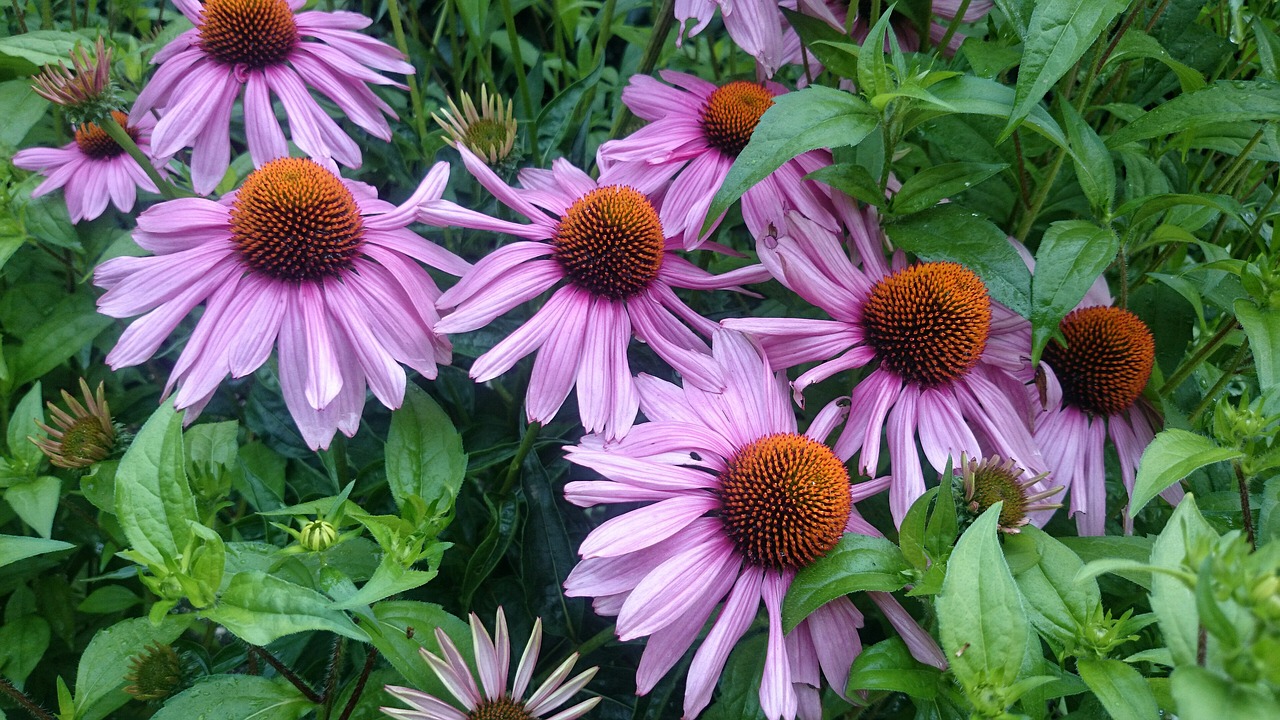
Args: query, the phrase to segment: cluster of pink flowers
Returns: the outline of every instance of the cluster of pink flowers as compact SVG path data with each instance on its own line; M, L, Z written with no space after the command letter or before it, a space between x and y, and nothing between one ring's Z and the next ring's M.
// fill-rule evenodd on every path
M403 401L409 367L430 380L452 355L448 335L478 330L516 307L546 297L527 321L475 360L469 371L477 383L495 379L534 354L524 407L529 423L550 422L575 390L584 436L567 460L604 478L569 482L565 496L577 506L641 503L601 524L586 539L565 589L616 620L621 639L649 638L637 675L638 692L649 692L711 625L692 659L683 706L690 719L706 707L731 650L764 607L769 635L759 701L769 718L819 718L821 678L840 695L860 646L861 613L847 597L832 601L784 634L779 607L795 574L834 548L846 533L879 535L856 505L886 490L896 524L938 475L967 458L1002 457L1037 498L1065 484L1081 533L1100 534L1106 517L1103 458L1108 433L1116 447L1126 488L1159 420L1142 396L1154 355L1149 331L1098 287L1062 325L1070 346L1051 345L1040 368L1031 367L1029 322L992 300L980 276L955 262L910 263L902 252L889 253L874 210L804 176L833 162L829 152L813 150L789 161L746 193L740 207L759 262L714 275L689 260L690 251L734 254L701 232L712 198L783 86L740 81L719 86L681 72L633 78L622 98L647 127L599 148L597 180L564 160L521 172L512 188L461 144L462 164L480 184L527 223L508 222L442 200L450 166L436 163L409 200L396 207L336 170L361 164L359 145L319 106L311 91L324 95L371 136L389 140L391 109L368 85L399 85L382 74L414 71L394 49L357 32L371 21L355 13L300 12L300 1L177 2L194 26L154 56L160 68L120 123L164 175L183 152L193 189L206 195L222 182L230 162L232 111L241 99L247 149L256 168L233 192L159 202L139 215L133 238L149 255L111 259L96 270L102 314L134 319L106 360L115 369L149 360L196 307L204 307L168 378L177 405L193 420L227 378L252 374L274 355L283 397L307 445L318 449L358 430L367 390L390 409ZM87 123L64 149L24 151L16 162L49 174L37 193L63 186L74 221L133 206L137 187L157 191L139 165L97 127ZM677 2L679 16L705 26L718 3L730 34L760 61L764 76L793 60L796 41L774 3ZM704 318L686 300L690 291L737 291L772 278L830 318ZM505 697L507 640L502 616L496 645L484 634L484 693L478 692L455 648L442 641L448 658L428 659L467 707ZM472 264L408 229L413 223L490 231L518 238ZM921 662L945 668L943 653L891 594L868 594ZM828 405L800 433L795 406L813 384L830 380L849 394ZM634 338L681 376L682 384L633 372L628 357ZM401 691L416 710L391 712L402 717L461 717L434 697ZM827 4L801 2L796 8L865 34L865 19L844 17ZM558 681L535 694L538 708L557 706L586 683L574 680L564 697ZM442 291L423 265L460 279ZM522 663L514 695L523 694L532 668ZM964 21L980 18L991 3L972 2ZM289 120L289 138L276 119L275 99ZM1043 525L1053 510L1040 507L1028 520ZM590 708L582 703L556 717L576 717ZM939 17L960 8L934 3ZM308 158L289 157L289 140Z

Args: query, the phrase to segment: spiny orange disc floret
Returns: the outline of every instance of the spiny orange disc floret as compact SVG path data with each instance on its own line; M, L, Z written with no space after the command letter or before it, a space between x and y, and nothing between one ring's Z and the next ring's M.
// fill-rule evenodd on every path
M744 81L734 81L714 90L700 114L704 135L711 145L728 155L736 157L747 145L762 116L773 104L773 95L760 84Z
M87 156L98 159L104 159L116 157L124 153L124 149L97 123L88 122L81 125L75 129L75 140L80 150ZM138 131L127 124L127 116L121 111L112 111L112 116L136 143L138 138Z
M340 275L350 267L363 242L363 222L352 194L339 178L312 160L301 158L281 158L269 162L249 175L235 197L230 212L231 235L245 263L253 270L279 279L300 281Z
M1096 306L1075 310L1062 320L1060 328L1068 343L1065 347L1053 340L1044 350L1043 359L1052 369L1061 386L1064 402L1094 415L1110 415L1124 411L1135 402L1147 384L1154 365L1154 340L1147 326L1133 313L1117 307Z
M644 194L628 186L604 186L591 191L574 202L565 213L554 238L555 256L571 282L588 292L615 300L627 299L645 290L658 274L664 254L665 238L657 212Z
M726 470L719 476L720 514L726 533L749 563L763 568L779 570L803 568L833 549L842 535L851 512L850 481L846 467L826 445L795 433L780 433L761 438L742 448L728 461Z
M864 306L862 322L867 342L876 352L882 366L909 381L926 387L959 379L976 365L985 347L991 325L991 307L986 287L975 273L961 265L949 262L926 262L907 267L877 282Z
M199 42L202 49L215 60L228 65L244 65L250 68L261 68L285 62L299 40L294 14L285 0L209 0L203 6L203 23L199 29Z
M533 716L528 712L523 702L509 698L504 695L496 699L486 699L481 701L472 711L467 714L467 720L534 720Z

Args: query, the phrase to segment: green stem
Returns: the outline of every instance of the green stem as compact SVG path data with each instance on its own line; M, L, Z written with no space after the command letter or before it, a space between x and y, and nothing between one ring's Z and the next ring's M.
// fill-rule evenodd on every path
M338 720L348 720L355 708L362 694L374 664L377 655L377 651L375 647L371 646L368 650L363 668L351 695Z
M1249 499L1248 480L1239 461L1233 459L1232 464L1236 475L1240 498L1243 523L1246 535L1253 550L1257 551L1257 541Z
M1015 235L1019 241L1024 243L1042 207L1046 201L1049 193L1066 157L1066 151L1059 148L1049 168L1037 189L1030 208L1023 216L1020 222Z
M533 447L542 426L537 422L530 422L527 427L517 451L510 464L502 487L498 495L504 499L510 494L519 476L523 462Z
M53 715L43 709L13 685L4 677L0 675L0 690L12 698L38 720L55 720Z
M655 66L674 22L674 0L662 0L656 15L649 40L640 64L636 71L636 75L647 75L651 73ZM623 111L619 112L611 128L609 138L614 139L619 137L623 129L633 116L628 109L623 105Z
M510 0L500 0L513 62L521 100L524 107L529 125L529 144L530 154L535 158L540 157L539 146L539 130L536 111L532 102L532 97L528 83L526 70L520 48L513 9Z
M115 119L112 115L108 114L99 120L99 125L131 158L135 160L164 197L171 200L186 195L178 190L174 185L162 177L149 158L144 154L130 135Z
M949 24L945 33L938 46L940 50L945 52L949 43L956 33L970 4L970 0L962 0L957 12ZM928 36L928 32L921 33L922 43Z
M1225 341L1227 337L1236 327L1236 323L1233 318L1221 328L1199 349L1170 376L1158 391L1159 395L1163 396L1177 389L1191 374L1202 363Z
M1217 193L1221 193L1237 173L1247 160L1248 156L1258 144L1262 138L1263 132L1262 126L1258 130L1234 160L1228 165L1219 182L1212 188L1210 192Z
M416 73L407 75L407 83L409 87L412 106L412 113L415 129L418 135L420 146L425 154L427 133L425 119L423 112L424 104L419 90ZM398 0L388 0L388 13L391 19L394 38L397 47L407 62L411 62L410 55L402 24L401 10Z
M349 463L346 450L346 436L338 432L335 436L330 448L330 460L333 466L333 478L336 484L335 492L341 492L349 482Z
M614 639L616 631L616 625L613 623L579 645L577 651L581 659L585 657Z
M1248 342L1246 338L1241 344L1235 356L1223 370L1220 378L1215 384L1205 395L1189 417L1189 423L1194 425L1214 400L1226 387L1234 377L1238 368L1243 362L1247 354Z
M593 61L593 67L600 64L606 46L611 36L611 29L616 6L616 0L606 0L605 4L600 14L601 24L597 38Z
M11 0L17 22L21 33L26 34L28 31L25 21L24 12L18 0Z

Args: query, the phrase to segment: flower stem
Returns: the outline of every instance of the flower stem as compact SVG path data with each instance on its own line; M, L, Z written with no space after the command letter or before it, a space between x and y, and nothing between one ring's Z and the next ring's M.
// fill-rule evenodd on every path
M375 647L371 646L368 650L363 668L351 695L338 720L348 720L353 712L364 689L373 667L377 655L377 651Z
M318 705L322 704L323 699L289 668L282 663L263 647L250 644L249 653L259 656L275 669L278 673L292 684L311 702Z
M151 161L141 150L133 139L111 114L107 114L98 121L100 126L131 158L135 160L164 197L169 200L184 196L174 185L162 177Z
M409 87L412 106L412 113L415 130L418 135L420 147L425 148L427 134L425 120L423 113L423 104L417 81L416 73L407 75L407 83ZM402 24L401 10L398 0L388 0L388 11L392 24L393 34L397 47L407 62L411 62L407 44ZM430 159L423 157L424 161Z
M1248 480L1239 461L1235 459L1232 463L1236 475L1240 499L1244 529L1252 549L1257 551L1257 540L1250 505L1248 486Z
M949 24L945 33L938 46L939 50L945 52L949 43L956 33L959 26L963 21L963 18L969 7L971 0L962 0L962 1L955 15ZM928 36L927 27L925 32L921 33L921 42Z
M520 47L511 0L501 0L501 5L517 81L522 103L527 114L529 126L529 146L530 154L534 157L540 157L539 148L539 130L536 111L532 103L532 97L528 84L527 75Z
M674 22L674 8L675 0L663 0L656 11L649 40L635 75L649 75L656 65ZM633 116L629 109L623 105L610 130L609 139L616 139ZM715 61L714 50L711 50L711 59L714 66Z
M24 693L13 685L4 677L0 675L0 690L12 698L38 720L55 720L54 716L42 708L33 701Z
M519 475L523 462L533 447L542 426L537 422L530 422L527 426L519 446L508 468L507 474L499 494L500 498L506 498L512 490Z
M616 631L616 624L611 624L593 636L582 643L577 650L580 658L585 657L614 639Z
M1195 369L1210 356L1236 327L1236 322L1232 320L1227 323L1212 337L1190 358L1176 369L1174 373L1168 378L1158 391L1161 396L1167 395L1177 389Z

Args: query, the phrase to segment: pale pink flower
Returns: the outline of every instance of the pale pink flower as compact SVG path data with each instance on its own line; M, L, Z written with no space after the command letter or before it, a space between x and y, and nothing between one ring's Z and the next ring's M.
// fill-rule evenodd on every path
M597 154L601 184L624 183L649 194L665 190L660 217L667 234L680 236L687 250L696 247L702 240L701 229L711 203L737 157L749 141L762 115L773 105L773 97L786 91L779 85L737 81L719 86L683 72L661 71L669 86L645 75L634 75L621 95L626 106L649 124L626 138L603 143ZM772 233L770 227L782 225L786 211L796 210L833 232L836 228L828 189L804 176L832 163L829 150L808 151L787 162L744 193L741 204L744 221L755 239Z
M46 178L32 193L32 197L37 197L62 187L72 223L95 219L104 213L109 202L122 212L129 212L135 205L138 187L155 194L158 189L139 164L96 123L88 122L76 128L74 141L60 148L32 148L21 150L14 155L13 162L16 167L41 172ZM117 111L112 114L146 156L154 158L150 141L155 122L153 118L143 117L129 125L124 114ZM163 163L155 163L160 173L164 173Z
M884 490L882 480L851 486L848 471L824 441L848 410L841 401L832 402L800 435L783 374L770 371L758 348L740 333L720 329L713 340L714 359L723 366L726 387L713 393L686 382L683 388L645 374L637 378L642 409L649 422L637 425L625 439L613 443L592 435L568 450L567 459L606 478L566 484L566 499L579 506L644 503L603 523L588 535L579 551L583 558L565 581L566 595L593 597L597 613L617 616L616 632L623 641L648 636L637 674L637 693L647 694L694 644L719 603L724 605L694 655L686 683L683 717L694 718L706 707L731 650L752 624L763 604L768 621L768 643L758 698L767 717L821 719L819 688L822 676L842 696L851 665L862 649L858 633L864 619L847 596L827 603L784 635L780 614L781 603L797 571L829 552L846 532L880 535L856 510L857 501ZM936 644L888 592L868 593L920 661L945 668L945 660Z
M448 177L448 164L438 163L406 204L397 207L378 199L371 187L343 179L309 159L285 158L272 161L249 175L240 189L217 202L201 198L178 199L154 205L140 215L133 239L153 256L115 258L100 265L94 282L108 291L98 300L99 312L116 318L143 315L128 327L106 360L113 369L146 362L194 307L203 303L205 310L173 367L165 394L176 385L175 406L187 409L188 422L198 414L226 376L244 377L265 363L278 343L279 377L286 404L309 447L326 448L338 430L351 437L358 427L367 386L385 406L395 409L402 401L407 378L401 362L430 379L450 356L450 343L431 329L439 318L433 303L440 291L416 260L457 276L470 268L466 262L407 229L424 206L449 210L449 204L439 199Z
M843 460L861 451L858 466L862 473L874 476L879 463L882 434L887 435L890 463L890 506L895 522L900 524L911 504L926 491L918 447L938 473L959 462L962 453L974 458L994 454L1011 459L1032 476L1046 469L1030 433L1030 405L1023 382L1029 381L1030 328L1026 320L991 300L983 282L974 272L956 263L932 262L907 265L900 252L890 267L883 258L881 232L874 211L856 209L846 200L843 214L860 267L854 264L847 249L835 236L795 213L779 236L757 244L761 260L781 283L826 312L833 319L745 318L723 320L724 325L758 337L775 370L821 360L793 382L797 396L811 384L845 371L874 364L874 369L853 387L851 416L834 448Z
M194 189L203 195L212 191L225 175L231 156L229 132L233 105L243 95L246 140L255 166L289 154L285 136L275 114L271 96L278 98L290 123L291 139L305 154L318 159L330 158L350 168L361 165L360 147L320 106L308 91L311 87L332 101L353 122L373 136L389 142L392 133L384 115L396 118L394 111L367 86L371 84L401 86L376 71L409 74L414 70L394 47L356 32L372 23L369 18L354 12L297 11L305 4L300 0L174 0L180 11L195 25L160 50L151 61L162 64L136 100L130 117L135 120L155 109L162 112L153 137L158 154L169 157L185 147L192 147L190 163Z
M710 389L722 386L724 380L700 334L708 337L717 325L696 313L674 294L673 289L731 289L769 277L759 264L713 276L677 254L681 244L665 230L649 197L628 185L602 185L561 158L549 170L527 169L520 172L521 190L509 187L463 145L457 148L471 174L499 200L532 221L527 226L487 219L450 218L452 224L513 234L528 240L508 244L489 254L439 299L440 308L454 308L436 327L438 332L455 333L478 329L514 307L554 289L544 305L527 322L480 357L471 367L471 377L482 383L507 372L519 359L537 351L526 396L526 415L531 422L546 422L555 416L576 383L581 422L589 432L602 431L611 438L625 436L635 417L639 403L626 351L634 335L688 379Z
M1142 394L1154 366L1154 340L1147 326L1135 314L1114 305L1103 278L1099 278L1076 309L1059 323L1068 343L1066 347L1052 340L1042 354L1043 387L1042 410L1036 417L1034 433L1056 482L1068 487L1070 510L1081 535L1104 535L1106 518L1105 445L1109 435L1117 453L1124 489L1132 495L1137 465L1163 420ZM1175 505L1184 494L1176 483L1160 495ZM1132 520L1126 507L1121 518L1125 532L1132 532Z
M569 675L579 656L574 652L558 667L526 698L525 693L530 686L541 645L541 618L538 619L520 660L509 693L508 684L511 655L510 638L502 607L497 610L495 636L491 637L473 612L470 617L474 662L479 680L479 686L469 665L452 641L439 627L435 628L435 637L442 650L443 658L423 649L419 652L439 679L461 706L462 710L427 693L404 687L387 685L385 691L412 707L408 709L381 707L382 712L389 716L411 720L506 720L516 718L556 720L574 720L586 714L601 701L600 697L589 698L558 712L554 712L585 687L599 669L592 667L569 679Z

